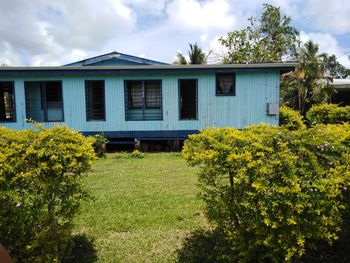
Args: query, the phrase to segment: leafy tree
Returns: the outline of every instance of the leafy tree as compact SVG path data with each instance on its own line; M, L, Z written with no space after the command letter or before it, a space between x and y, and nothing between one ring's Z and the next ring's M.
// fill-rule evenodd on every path
M281 14L280 8L269 4L264 4L263 7L264 11L260 17L247 19L250 21L250 26L243 29L230 32L226 37L220 37L220 43L228 49L228 54L224 58L224 63L246 63L269 62L276 62L288 59L292 59L296 57L296 52L299 41L298 40L299 33L297 29L289 24L292 22L290 17Z
M329 84L332 82L332 78L326 75L326 69L322 59L324 55L322 54L318 54L318 45L310 40L301 48L299 56L299 63L297 69L293 72L287 73L282 77L281 90L282 103L299 110L300 114L305 116L306 112L312 105L326 102L330 100L330 95L334 92L334 88Z
M350 69L347 68L342 65L337 61L337 57L334 55L330 55L326 53L325 53L321 55L322 59L322 60L325 65L326 74L334 78L342 78L340 79L347 78L349 75L350 77Z
M190 49L188 52L189 60L187 60L185 56L181 53L177 53L177 61L173 62L176 64L180 64L184 65L189 64L206 64L207 62L208 56L209 56L211 52L210 52L207 54L205 54L199 46L198 46L196 42L195 44L189 44Z

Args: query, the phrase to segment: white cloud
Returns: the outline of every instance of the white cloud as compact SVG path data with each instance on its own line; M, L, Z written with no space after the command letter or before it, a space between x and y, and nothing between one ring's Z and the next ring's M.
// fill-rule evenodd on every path
M202 42L206 41L208 37L207 34L202 34L200 37L200 38Z
M78 49L73 49L70 55L70 57L77 61L82 60L86 58L87 54L85 51Z
M235 24L235 20L234 16L230 14L230 6L228 2L224 0L210 0L206 1L188 0L177 0L179 1L174 1L168 5L166 11L169 18L169 23L174 26L180 29L185 30L199 30L203 32L217 30L228 30L232 28Z
M204 51L214 49L216 53L223 52L217 41L220 36L225 36L227 32L244 27L248 24L247 18L259 15L262 11L262 2L258 0L104 0L97 1L93 0L34 0L30 1L16 0L0 0L0 16L3 20L0 24L0 62L12 65L59 65L68 63L115 50L123 53L134 54L143 54L147 58L168 62L172 62L174 57L179 49L187 53L189 43L198 43ZM294 21L305 26L304 31L319 31L308 35L320 44L320 49L337 55L350 49L349 43L338 43L335 33L350 32L350 19L346 18L350 11L350 1L336 0L332 2L309 0L304 1L300 0L271 0L270 3L281 7L282 13L292 16ZM339 59L349 65L346 55Z
M209 50L209 40L214 38L217 35L224 35L234 27L235 17L230 12L230 8L228 1L218 0L208 0L204 1L188 0L174 0L166 5L166 16L162 22L150 28L145 29L141 31L136 30L129 33L120 42L120 38L116 37L108 43L107 47L114 48L121 52L133 54L143 53L147 57L156 60L172 63L179 49L186 55L189 48L188 44L197 42L203 50ZM140 39L143 43L140 45Z
M76 48L96 49L111 39L116 35L126 34L134 29L136 22L136 18L134 12L129 8L119 1L108 0L92 1L79 0L71 1L56 1L54 5L51 4L41 11L43 14L41 19L48 23L47 30L55 39L59 43L67 47Z
M143 12L152 15L158 15L156 16L162 15L165 9L166 5L166 1L162 0L122 0L122 2L126 5L130 6Z
M214 64L218 63L222 63L223 58L225 57L228 52L228 49L220 44L219 40L220 36L216 36L210 41L209 45L208 52L210 51L211 53L210 57L209 55L208 63Z
M54 0L49 2L42 0L27 1L15 0L10 1L0 0L1 9L0 14L2 21L0 25L0 51L1 61L7 61L6 64L15 65L57 65L74 60L77 56L76 50L81 50L87 56L87 50L101 50L106 43L117 36L121 37L125 34L134 30L136 23L136 15L133 10L123 3L123 0L109 0L93 1L77 0L73 1L65 0L64 1ZM9 54L13 53L19 54L15 57Z
M350 32L350 21L349 17L350 11L350 0L338 0L334 1L324 0L309 0L306 6L304 6L304 10L303 14L312 27L321 31L333 34L344 34Z
M5 65L9 66L16 65L20 65L21 63L21 59L19 55L20 54L16 54L11 46L8 42L2 41L0 43L0 55L1 53L0 60L0 66Z

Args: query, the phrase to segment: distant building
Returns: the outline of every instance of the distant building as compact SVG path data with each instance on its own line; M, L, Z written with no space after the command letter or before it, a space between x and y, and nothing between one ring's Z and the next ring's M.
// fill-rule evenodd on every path
M349 106L350 104L350 79L333 79L333 83L331 85L335 88L336 92L336 93L332 95L331 102L335 104L339 104L341 106Z
M85 134L103 133L116 143L132 142L136 138L140 140L183 140L190 134L199 132L198 130L210 127L231 127L242 128L248 125L263 123L278 125L279 114L278 110L279 98L280 74L295 69L296 63L280 63L205 65L170 65L160 62L114 52L72 63L64 66L52 67L0 67L0 121L3 126L16 129L27 129L33 126L26 120L31 119L47 127L64 124Z

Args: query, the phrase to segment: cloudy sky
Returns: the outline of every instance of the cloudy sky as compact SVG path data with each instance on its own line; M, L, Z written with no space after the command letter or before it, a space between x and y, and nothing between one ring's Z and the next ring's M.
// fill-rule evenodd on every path
M60 65L93 56L114 51L139 56L171 63L178 51L187 52L189 43L197 42L204 50L218 49L217 39L230 31L247 26L247 18L259 15L262 9L262 3L267 2L281 7L283 13L292 17L292 24L301 31L301 39L305 41L311 39L318 43L321 51L337 55L342 64L350 67L350 62L348 57L350 53L350 0L273 0L269 1L247 0L90 0L0 0L0 64L5 64L13 66L31 66Z

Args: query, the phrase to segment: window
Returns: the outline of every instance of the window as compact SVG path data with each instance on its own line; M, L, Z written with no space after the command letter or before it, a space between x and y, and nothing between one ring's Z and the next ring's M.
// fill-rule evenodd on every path
M16 120L15 115L15 111L14 90L14 86L13 82L0 82L0 121L3 122L13 122Z
M180 116L180 120L193 120L197 119L197 79L188 79L184 80L179 80L179 100Z
M62 85L60 81L29 81L25 83L26 106L27 114L27 118L39 122L59 122L64 120L63 115Z
M99 80L97 81L85 81L85 85L86 105L86 111L87 121L104 121L105 119L105 93L104 82L103 80Z
M143 81L135 80L126 80L125 83L125 90L126 112L126 120L130 121L139 120L162 120L161 80L147 80Z
M216 77L216 95L219 96L235 96L235 75L234 73L231 73L227 74L217 74Z

